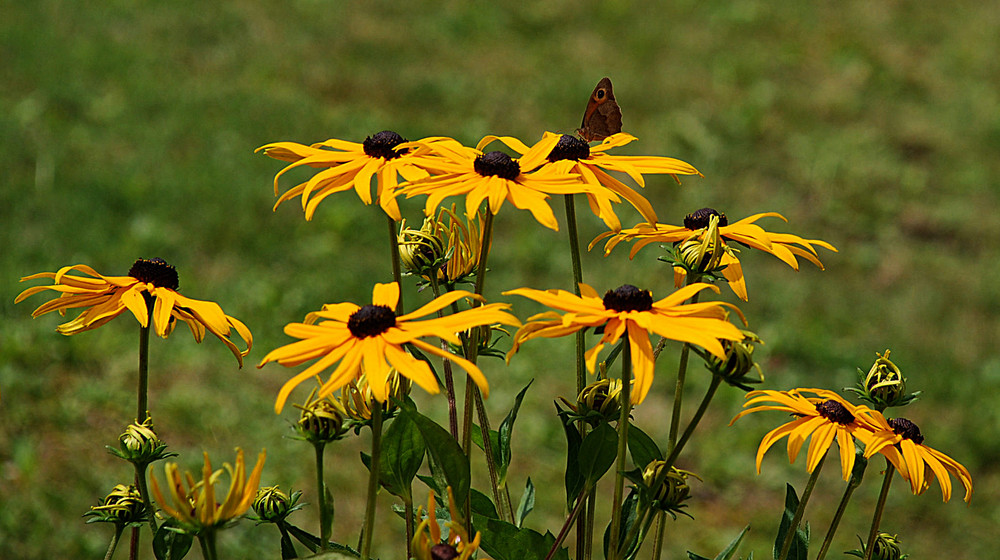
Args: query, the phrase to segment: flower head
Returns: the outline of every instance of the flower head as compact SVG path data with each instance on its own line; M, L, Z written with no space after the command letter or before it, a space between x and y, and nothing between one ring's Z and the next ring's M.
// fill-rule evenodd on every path
M348 431L350 427L346 425L347 413L339 402L328 397L316 398L317 389L313 389L303 405L293 405L301 410L300 418L295 427L296 432L304 439L314 444L324 444L341 439Z
M176 456L176 453L166 451L167 445L161 441L154 430L151 416L147 416L143 422L134 421L119 438L119 449L108 446L108 450L114 455L133 463L144 467L154 461L169 457Z
M860 416L871 431L858 434L858 438L866 445L864 457L869 457L877 453L883 454L910 484L913 494L920 494L930 487L930 483L937 479L940 485L943 501L950 501L952 485L949 475L953 475L961 482L965 489L964 501L970 502L973 491L971 474L964 466L943 453L923 444L924 437L915 423L905 418L894 418L886 419L879 411L869 410Z
M609 229L616 231L621 230L621 224L612 207L612 203L619 203L623 198L636 208L647 222L655 224L658 219L650 203L642 196L607 172L612 171L626 174L641 187L645 187L644 174L671 174L677 181L677 174L702 175L699 171L689 164L678 159L658 156L631 156L610 154L610 150L632 142L637 139L628 133L620 132L607 137L598 145L591 147L588 143L574 135L558 135L546 132L545 137L556 136L560 139L548 155L541 169L551 168L558 173L578 174L585 183L593 187L586 195L592 211L603 220Z
M363 144L335 139L307 146L292 142L280 142L268 144L257 149L270 157L291 163L274 176L274 194L279 195L278 181L283 174L297 167L304 166L324 169L308 180L290 189L280 196L274 207L297 196L301 196L306 219L311 220L320 202L332 194L353 189L366 205L372 204L371 180L374 175L377 180L376 198L382 209L397 222L402 218L395 198L400 176L406 181L415 180L429 176L427 172L414 163L410 150L400 146L408 141L393 131L383 131L366 138Z
M67 309L84 308L83 312L73 320L59 325L56 331L67 336L98 328L128 310L144 328L152 321L156 334L165 338L171 333L178 319L188 325L197 343L203 340L206 330L220 339L236 357L241 367L243 360L252 347L252 334L242 322L224 313L221 307L214 302L191 299L180 294L177 270L161 259L137 259L126 276L103 276L90 267L82 264L62 268L56 273L46 272L23 277L21 281L43 278L52 279L55 283L50 286L34 286L23 291L15 298L15 304L30 296L46 290L60 292L60 296L41 305L31 315L35 317L54 311L64 314ZM242 351L229 339L232 329L243 339L247 347ZM87 274L92 278L68 274L74 270Z
M588 192L592 189L583 183L578 175L559 172L553 169L538 169L558 141L558 136L546 137L530 148L515 138L486 136L474 150L452 141L423 141L410 143L417 148L415 157L433 176L403 185L400 191L408 196L429 195L424 209L427 216L433 215L444 199L450 196L466 196L465 213L470 218L476 214L481 203L486 199L491 214L497 215L505 200L518 208L529 210L538 222L551 229L558 230L558 223L547 201L550 195ZM516 159L501 151L482 152L483 148L497 139L523 155Z
M120 527L130 526L137 526L148 521L149 513L137 488L133 485L118 484L113 489L111 493L102 500L97 506L93 506L84 516L89 518L86 523L101 522L108 522Z
M252 506L255 512L259 517L259 521L264 522L278 523L283 521L289 514L303 507L298 501L302 495L301 491L294 491L290 496L282 491L278 486L260 487L253 501Z
M363 367L374 396L380 402L386 401L388 376L393 368L429 392L439 392L438 382L427 363L410 355L403 347L408 344L428 354L433 354L450 360L468 373L484 393L488 395L488 384L480 369L473 363L422 340L429 336L438 337L453 344L462 343L456 333L468 328L495 323L519 326L517 319L505 311L510 306L503 304L483 305L439 318L416 320L447 307L463 298L483 299L467 291L451 291L410 313L398 316L394 313L399 297L399 284L377 284L373 290L372 304L361 306L351 303L326 304L320 311L309 313L303 323L289 323L284 329L286 334L301 340L276 349L266 355L258 367L273 361L289 367L314 359L318 361L288 381L280 390L276 403L276 411L280 412L289 394L297 385L329 368L335 367L329 378L320 389L317 398L324 398L360 375Z
M823 270L823 266L817 255L816 246L837 252L836 248L824 241L806 239L790 234L768 232L754 223L762 217L775 217L788 221L781 215L774 212L756 214L730 224L724 214L709 208L704 208L686 216L682 226L645 223L618 232L610 231L600 235L590 243L591 249L601 240L608 238L604 248L605 254L609 254L614 247L623 241L636 241L630 252L630 259L634 257L640 249L652 243L679 243L689 240L699 241L709 230L713 215L718 218L718 233L723 241L717 249L722 251L715 261L722 268L721 273L737 296L746 301L748 297L741 264L738 255L739 251L731 242L772 254L796 270L800 267L796 257L802 257ZM678 286L687 272L681 265L682 259L675 259L675 281Z
M896 407L908 404L919 397L919 391L910 394L906 393L906 380L898 366L889 359L890 352L887 348L884 354L876 353L877 357L867 374L858 368L858 382L856 386L846 390L856 393L863 401L872 403L877 409L882 410L889 407Z
M168 462L165 467L166 482L170 500L162 493L155 475L150 475L151 490L161 508L169 515L178 520L190 533L199 534L203 531L219 528L242 515L251 507L256 496L267 451L261 452L254 468L248 478L245 471L244 456L242 449L237 449L237 456L234 467L225 462L224 468L229 474L230 486L222 503L217 503L215 488L224 470L213 470L207 453L205 453L201 479L197 481L189 471L182 479L177 463Z
M417 274L428 280L432 270L436 270L438 281L453 286L468 279L476 271L483 248L483 241L487 240L487 252L491 241L485 239L484 224L485 215L482 210L464 220L458 217L454 203L451 208L440 208L436 217L427 217L419 230L402 228L398 237L402 262L410 272Z
M368 424L372 418L372 406L381 406L384 418L392 417L396 413L397 401L403 401L409 393L411 385L410 380L392 369L387 376L385 392L389 398L381 402L375 399L368 377L363 373L357 378L341 388L339 400L341 406L352 421L362 424Z
M811 438L806 461L807 472L812 472L826 454L835 437L838 442L843 478L848 481L855 459L855 447L854 436L868 429L859 419L859 415L869 410L865 406L855 407L835 392L821 389L795 389L790 391L761 390L748 392L744 408L751 407L735 416L730 424L750 413L768 410L785 411L794 415L795 419L776 428L764 436L758 449L756 459L756 467L759 475L763 457L767 450L781 438L788 436L787 448L789 461L794 462L807 438Z
M626 332L631 349L635 391L630 392L632 404L641 403L650 389L654 369L653 352L649 337L650 332L672 339L697 345L721 359L725 359L725 351L720 340L742 340L744 335L738 328L727 320L726 306L740 312L734 306L719 302L684 304L687 299L704 289L719 290L708 284L694 284L676 291L668 297L654 302L650 292L627 284L606 293L603 298L590 286L580 283L581 296L561 290L543 291L525 288L503 292L523 296L566 313L561 315L554 311L544 312L529 318L529 322L516 332L508 360L524 341L539 337L553 338L568 335L585 328L603 326L605 331L600 341L584 355L589 372L594 372L598 354L605 345L616 343Z
M464 527L450 487L448 487L448 493L450 520L444 523L448 528L448 538L442 541L440 528L435 510L435 501L433 493L429 497L427 515L417 527L412 542L414 555L417 560L468 560L478 549L481 538L481 534L477 531L475 536L471 541ZM421 513L418 508L418 519Z

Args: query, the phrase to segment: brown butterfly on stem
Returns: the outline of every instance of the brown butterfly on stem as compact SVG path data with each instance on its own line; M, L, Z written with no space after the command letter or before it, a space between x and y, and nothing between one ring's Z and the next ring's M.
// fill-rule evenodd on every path
M607 76L598 83L590 97L581 126L576 133L587 142L600 141L622 130L622 113L614 97L611 80Z

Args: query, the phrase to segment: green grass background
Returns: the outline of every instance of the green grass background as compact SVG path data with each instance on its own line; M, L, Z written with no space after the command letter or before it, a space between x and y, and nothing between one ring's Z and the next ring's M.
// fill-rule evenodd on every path
M272 213L271 180L282 164L252 152L269 141L356 140L388 127L411 139L446 134L471 145L487 134L513 135L532 143L545 130L573 132L593 85L605 74L613 79L627 130L640 139L624 152L676 156L694 164L706 175L677 186L668 178L651 178L645 192L666 223L707 205L736 218L774 210L790 218L764 227L830 241L841 253L820 253L828 269L795 271L765 254L744 255L751 301L740 305L766 343L759 353L769 388L844 387L886 347L924 398L906 410L932 445L967 465L977 488L972 505L941 503L937 486L917 498L897 479L882 527L899 535L912 558L987 558L996 553L998 509L1000 277L1000 62L1000 9L995 1L780 3L754 1L600 2L259 2L81 3L45 1L6 3L0 10L0 311L0 558L95 558L104 554L109 528L84 525L81 515L131 471L104 451L133 415L136 327L128 317L70 339L54 333L58 317L29 318L42 296L13 306L24 275L84 262L108 274L124 274L135 258L160 256L178 267L184 294L217 302L253 329L256 345L243 372L217 340L196 346L183 330L152 345L151 407L160 432L186 468L197 468L204 449L220 464L239 445L251 456L268 447L265 483L314 493L309 449L287 437L294 411L273 415L273 397L290 370L253 367L265 352L287 342L281 327L328 301L367 301L373 282L389 280L384 219L350 194L329 198L309 224L293 202ZM802 462L789 466L778 448L755 476L752 459L760 437L783 418L762 413L725 428L743 397L730 389L718 398L681 466L699 472L690 509L697 521L681 519L667 528L669 559L690 549L711 557L748 522L753 528L744 552L767 558L786 479L800 488L806 479ZM553 397L573 393L570 341L541 341L528 345L508 369L487 362L497 421L526 380L536 378L515 434L514 495L529 474L542 491L528 525L557 532L562 513L561 435L551 415ZM550 232L508 205L499 216L488 294L519 286L569 288L565 233ZM329 480L338 488L335 538L352 543L362 517L363 437L330 450ZM666 295L671 277L649 248L640 257L585 255L585 278L601 291L629 282ZM277 558L277 531L245 522L218 539L225 558ZM852 549L868 526L881 466L871 469L840 531L833 551ZM662 442L677 346L671 346L652 395L635 415ZM841 489L834 462L824 474L808 515L816 541L821 540ZM400 526L383 494L379 531L397 535ZM401 540L377 537L381 558L402 558ZM604 230L599 221L583 212L580 230L586 241ZM440 418L444 400L418 396L425 411ZM422 199L403 204L405 217L419 221ZM315 530L315 507L292 518ZM695 374L688 399L697 399L706 382ZM536 309L523 300L514 302L522 318ZM622 207L623 223L638 221L634 212Z

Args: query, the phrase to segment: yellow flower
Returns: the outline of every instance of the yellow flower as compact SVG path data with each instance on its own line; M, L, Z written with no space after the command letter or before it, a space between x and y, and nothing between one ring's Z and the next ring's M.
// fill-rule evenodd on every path
M710 217L719 216L718 232L723 240L722 247L724 251L718 266L725 266L722 273L737 296L746 301L748 297L741 265L736 253L740 251L725 241L731 241L772 254L796 270L800 267L796 257L802 257L823 270L823 265L819 259L815 247L820 247L837 252L836 248L824 241L806 239L790 234L768 232L754 223L762 217L776 217L788 222L782 215L774 212L758 213L729 225L726 216L710 208L703 208L685 217L683 226L661 224L641 223L634 227L617 232L611 231L601 234L591 242L590 249L605 238L609 238L603 251L608 255L619 242L637 240L630 252L630 259L634 257L640 249L652 243L677 243L693 237L697 239L708 229ZM683 270L675 267L675 282L679 286L685 274Z
M965 467L950 457L930 447L923 445L924 438L916 424L905 418L895 418L887 419L880 413L874 410L868 410L861 418L870 425L871 432L859 434L858 439L865 443L865 458L880 453L886 456L905 479L909 481L913 494L922 494L936 478L941 486L942 497L945 502L950 500L952 487L949 472L963 484L965 491L964 502L970 502L973 491L971 475Z
M484 200L488 201L489 211L494 215L498 213L505 200L520 209L529 210L538 222L551 229L558 230L558 223L547 200L551 194L570 194L592 191L591 187L583 184L579 176L558 172L552 169L533 170L539 168L558 141L556 136L544 138L529 149L515 138L486 136L474 150L451 140L413 142L407 145L416 148L414 159L434 176L403 185L399 190L409 198L418 195L428 195L425 210L426 216L434 215L444 198L451 196L466 196L465 212L468 217L474 216ZM524 148L522 157L515 159L500 151L482 152L483 147L497 139L515 149Z
M266 455L266 450L262 451L249 477L246 476L243 451L238 448L235 467L225 463L223 468L229 473L230 483L229 488L222 504L216 501L215 486L224 470L213 470L207 453L204 453L204 463L201 480L196 481L189 471L182 479L177 463L169 462L165 465L165 477L170 500L167 500L161 490L155 475L150 475L151 489L157 502L166 513L183 524L195 534L207 529L215 529L244 514L252 505L259 487L261 473Z
M367 206L372 203L371 188L371 179L374 175L377 179L376 198L385 213L397 221L402 218L395 198L400 176L409 181L427 177L428 173L413 163L409 150L399 148L406 140L393 131L383 131L366 138L363 144L335 139L307 146L292 142L280 142L268 144L257 149L270 157L291 163L279 172L274 179L275 196L279 194L278 180L283 174L297 167L304 166L324 169L307 181L296 186L282 194L274 206L274 210L283 202L301 195L306 220L311 220L320 202L331 194L353 189Z
M321 311L309 313L303 323L290 323L284 328L285 333L301 340L273 350L262 361L258 368L273 360L288 367L319 358L318 361L285 383L279 392L275 411L280 412L290 392L302 382L337 364L328 381L322 385L317 397L324 398L360 375L363 368L375 398L382 403L387 399L387 377L393 368L431 393L439 392L437 380L427 363L412 356L402 346L409 344L426 353L449 359L468 373L487 396L488 384L480 369L471 362L424 341L422 337L435 336L453 344L462 343L456 333L473 327L495 323L519 326L517 319L505 311L507 304L484 305L442 317L419 321L415 320L436 312L463 298L483 299L467 291L449 292L413 312L397 317L394 311L399 297L399 284L376 284L373 290L373 303L361 306L349 302L324 305Z
M436 517L434 496L431 492L428 502L428 513L418 526L414 534L412 541L414 557L418 560L468 560L475 553L479 546L482 535L477 531L475 537L470 541L467 533L463 527L451 488L448 487L449 508L451 519L444 524L450 529L446 540L441 540L441 530ZM422 508L418 508L417 517L420 518Z
M613 155L608 152L613 148L623 146L637 139L632 135L622 132L607 137L598 145L591 147L588 143L574 135L557 135L546 131L545 138L558 137L558 143L547 156L547 160L540 169L551 168L560 174L578 174L584 182L595 188L586 194L591 210L605 222L609 229L616 231L621 229L621 224L611 205L625 199L636 208L648 223L657 223L657 216L650 203L637 192L608 173L612 171L626 174L641 187L645 187L643 174L670 174L677 180L676 174L701 175L699 171L689 164L678 159L658 156L635 156ZM518 153L525 153L526 147L508 143Z
M483 241L485 237L484 214L482 210L464 220L459 219L454 203L451 208L440 208L437 217L426 217L420 231L405 227L404 219L398 237L402 262L407 269L429 280L428 270L437 266L437 277L440 282L453 286L463 281L476 271L483 248ZM487 253L492 240L492 235L486 247Z
M67 336L98 328L128 310L139 322L142 327L148 327L151 318L156 334L165 338L171 333L178 319L187 324L197 342L203 341L206 330L220 339L232 352L242 368L243 360L252 347L252 334L242 322L224 313L217 303L187 298L178 292L179 283L176 269L161 259L138 259L129 270L128 276L103 276L90 267L82 264L62 268L56 273L46 272L24 277L21 281L43 278L52 279L55 283L50 286L36 286L25 290L16 297L15 304L36 293L48 290L60 292L61 296L43 304L32 312L33 318L55 310L64 315L67 309L85 308L83 312L73 320L59 325L56 331ZM229 339L232 328L243 339L247 347L242 351ZM75 270L87 274L93 278L68 274ZM152 315L148 310L153 304Z
M701 283L688 286L655 303L650 292L627 284L606 293L603 298L590 286L580 283L581 296L562 290L543 291L525 288L503 292L523 296L555 309L565 311L564 316L552 311L534 315L515 335L508 361L524 341L538 337L552 338L568 335L588 327L604 326L604 334L600 341L584 355L590 373L594 372L598 354L605 345L615 343L627 332L631 350L634 381L631 397L632 404L641 403L650 389L654 371L653 351L649 338L650 332L672 339L701 346L721 359L725 359L725 350L719 340L742 340L744 335L736 326L728 322L725 307L740 311L729 304L718 302L682 304L701 290L708 289L718 292L718 287Z
M855 407L835 392L821 389L803 389L787 391L761 390L749 392L744 408L768 402L776 404L763 405L745 410L734 417L730 424L750 413L768 410L786 411L792 414L795 419L776 428L764 436L758 449L756 459L756 467L759 475L763 457L767 450L781 438L788 436L787 448L789 461L794 462L806 439L811 437L806 463L807 471L811 473L825 455L835 438L838 442L843 478L848 480L855 461L855 445L853 436L867 431L867 427L859 419L859 415L870 410L864 406ZM805 393L816 395L807 397Z

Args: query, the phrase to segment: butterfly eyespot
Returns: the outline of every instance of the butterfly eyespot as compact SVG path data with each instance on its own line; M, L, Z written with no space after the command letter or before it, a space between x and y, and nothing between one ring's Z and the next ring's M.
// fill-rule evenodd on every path
M604 99L606 96L606 92L603 90L599 90L597 93L597 99Z

